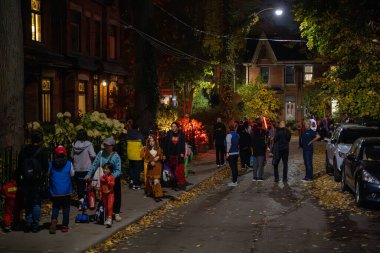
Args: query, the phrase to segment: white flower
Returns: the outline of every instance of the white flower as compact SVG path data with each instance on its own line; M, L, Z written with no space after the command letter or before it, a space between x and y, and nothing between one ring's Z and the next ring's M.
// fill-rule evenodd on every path
M58 113L57 114L57 118L60 119L58 118L63 118L64 115L60 112Z
M28 130L29 129L32 129L33 127L33 122L29 122L27 125Z
M93 136L96 137L100 136L101 134L98 130L94 130L93 132Z
M87 130L87 134L89 137L93 137L94 135L93 131L91 130Z
M65 112L63 115L64 117L71 118L71 113L69 112Z
M33 129L36 129L34 130L39 129L41 128L41 127L39 123L40 122L34 121L33 124Z
M107 117L105 113L100 113L99 116L101 119L107 119Z

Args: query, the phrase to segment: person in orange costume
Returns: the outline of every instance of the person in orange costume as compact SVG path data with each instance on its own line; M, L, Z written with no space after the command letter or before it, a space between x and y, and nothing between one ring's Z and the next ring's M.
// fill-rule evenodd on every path
M113 175L112 176L113 166L111 163L106 163L103 168L104 175L102 176L100 180L101 198L103 202L104 206L106 220L104 224L108 228L112 226L113 204L114 206L114 194L113 190L115 183L115 179Z
M141 153L141 157L143 158L145 163L147 167L146 173L146 177L145 194L148 196L153 196L154 200L158 202L162 200L163 194L162 188L160 182L162 171L162 164L163 152L161 148L160 148L156 139L154 136L150 135L146 142L146 146L142 149Z

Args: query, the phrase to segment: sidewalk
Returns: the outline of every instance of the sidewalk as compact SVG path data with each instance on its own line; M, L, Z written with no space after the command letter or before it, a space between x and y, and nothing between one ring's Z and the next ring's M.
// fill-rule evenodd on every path
M41 224L45 227L38 233L25 233L21 231L13 231L7 234L0 231L0 252L83 252L91 246L106 239L116 232L141 218L149 212L158 208L165 204L168 200L164 198L164 201L157 203L151 198L144 197L144 190L131 190L126 186L122 186L122 200L121 215L123 219L121 222L114 222L112 228L106 228L102 225L98 225L93 223L85 224L75 223L75 217L78 213L77 208L72 206L70 212L69 233L62 233L59 229L55 235L50 235L48 229L50 217L43 217ZM215 154L213 149L209 153L197 155L189 165L189 170L195 173L189 173L187 180L194 185L187 186L187 190L198 184L205 179L213 175L217 170L215 163ZM167 195L176 196L182 192L176 192L168 188L163 188ZM58 224L61 224L62 216L60 212ZM91 214L95 211L88 211Z

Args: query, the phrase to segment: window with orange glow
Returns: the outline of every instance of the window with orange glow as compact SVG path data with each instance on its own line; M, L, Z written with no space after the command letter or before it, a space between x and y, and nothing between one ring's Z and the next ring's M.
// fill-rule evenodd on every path
M31 0L31 28L32 40L40 42L42 41L41 30L41 1L39 0Z

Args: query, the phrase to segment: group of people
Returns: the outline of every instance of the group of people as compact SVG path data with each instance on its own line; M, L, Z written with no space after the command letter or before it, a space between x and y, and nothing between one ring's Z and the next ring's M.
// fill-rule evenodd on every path
M9 198L8 205L12 203L12 208L5 209L5 219L4 230L10 232L13 220L13 225L20 224L20 214L21 208L25 209L25 232L36 232L40 231L41 209L41 200L44 196L45 185L52 204L51 220L49 230L49 234L55 234L58 227L63 233L69 231L71 197L75 186L78 198L78 210L84 209L87 194L89 189L97 189L99 200L104 204L105 216L104 226L111 227L113 220L118 221L122 220L120 213L122 197L121 193L122 163L120 156L115 150L116 142L112 136L103 139L103 149L96 154L93 144L89 141L85 130L78 130L77 135L77 141L72 145L71 153L67 155L67 149L63 146L56 146L52 155L43 146L43 133L37 130L33 130L30 135L31 143L23 146L19 154L18 163L14 183L15 193ZM161 185L162 169L164 161L168 165L171 171L171 186L176 190L185 190L188 183L185 177L184 167L185 151L185 137L177 122L173 122L161 147L155 135L150 135L145 139L131 119L128 125L127 134L125 139L127 147L127 156L129 164L128 174L130 189L141 189L140 173L144 170L144 191L146 195L152 197L157 203L163 199L164 193ZM58 215L62 208L62 223L58 226ZM75 177L75 185L72 185L71 177Z
M252 167L253 171L253 177L252 181L263 181L264 168L267 160L267 152L272 156L272 162L274 173L274 182L280 182L280 177L278 168L281 161L283 165L282 179L283 183L288 181L288 169L289 143L291 139L291 133L284 121L280 121L277 127L272 124L269 129L265 128L260 120L254 124L250 124L248 120L238 122L236 121L231 122L228 134L220 116L214 126L214 131L213 136L216 153L216 163L218 168L224 165L224 159L226 158L232 173L232 181L227 185L232 187L237 186L238 172L238 159L240 156L241 167L247 169ZM303 150L303 155L306 172L303 182L310 182L313 178L313 166L312 162L313 152L313 143L320 138L318 131L311 129L312 121L304 121L305 128L300 137L300 144Z

